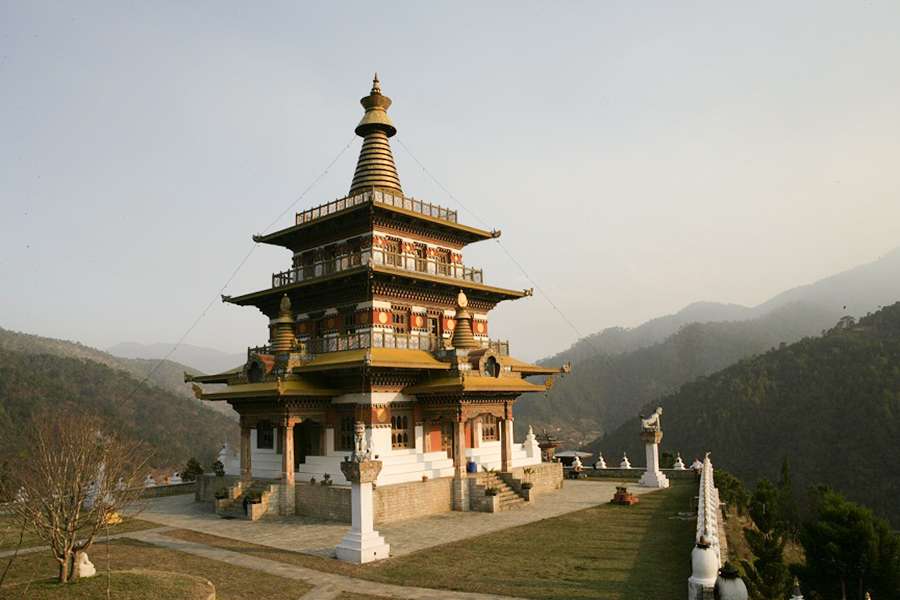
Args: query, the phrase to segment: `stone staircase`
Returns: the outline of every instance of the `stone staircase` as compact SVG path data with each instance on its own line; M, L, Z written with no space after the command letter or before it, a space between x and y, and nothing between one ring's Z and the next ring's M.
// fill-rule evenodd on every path
M223 499L217 499L215 505L216 513L223 518L232 519L242 519L255 521L270 511L277 513L278 490L276 485L266 480L252 480L246 487L240 480L228 490L228 497ZM248 497L260 499L258 503L248 503L245 510L244 499Z
M490 473L483 476L483 483L480 482L479 487L483 486L484 490L491 487L496 488L497 492L496 497L498 501L494 506L497 511L503 511L513 509L521 506L526 503L526 499L521 495L502 478L499 474L494 473Z

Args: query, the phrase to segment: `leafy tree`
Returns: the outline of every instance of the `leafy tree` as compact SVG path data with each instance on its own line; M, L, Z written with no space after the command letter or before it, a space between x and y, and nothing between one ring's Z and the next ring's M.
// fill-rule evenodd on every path
M203 468L197 460L192 457L188 461L181 473L181 477L183 481L195 481L198 477L202 476L204 472Z
M742 481L729 472L722 469L716 468L714 475L715 484L719 491L720 498L727 506L727 508L734 508L739 515L743 515L746 509L749 499L747 492Z
M806 566L799 570L808 586L824 597L857 598L862 599L868 590L877 598L895 598L900 596L900 542L886 522L873 516L868 509L847 500L840 494L826 487L820 487L814 491L813 513L810 519L802 524L800 539L806 554Z
M220 460L216 460L211 466L212 470L217 477L223 477L225 474L225 469L224 465Z
M791 477L789 463L786 456L782 461L781 476L778 488L778 501L781 525L788 537L795 540L799 533L800 523L800 517Z
M742 561L750 594L754 600L767 600L786 597L791 587L790 573L784 562L783 552L786 540L779 502L779 489L766 479L759 481L753 494L750 499L748 510L756 528L749 527L744 529L744 535L755 557L753 561Z

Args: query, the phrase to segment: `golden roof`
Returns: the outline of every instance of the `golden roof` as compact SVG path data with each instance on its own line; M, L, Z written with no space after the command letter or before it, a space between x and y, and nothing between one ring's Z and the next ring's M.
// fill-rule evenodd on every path
M374 367L449 370L452 365L438 360L430 353L424 350L385 348L368 348L327 353L317 356L310 361L294 369L294 373L300 373L357 367L362 365Z
M515 393L542 392L546 391L546 386L534 384L519 377L493 377L470 373L465 373L455 376L439 376L429 381L408 387L403 390L404 394L454 393L465 392L494 392L498 393L505 392Z
M270 398L274 396L282 397L299 396L312 396L331 397L341 394L340 390L323 386L313 381L301 378L289 378L291 379L229 385L225 390L206 393L202 393L202 399L214 401L241 398L250 398L259 397Z

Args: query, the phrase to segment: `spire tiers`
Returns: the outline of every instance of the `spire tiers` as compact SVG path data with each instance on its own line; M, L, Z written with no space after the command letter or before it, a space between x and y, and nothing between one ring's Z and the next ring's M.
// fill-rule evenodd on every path
M455 323L451 343L453 348L458 350L473 349L481 346L474 338L471 325L471 316L467 310L468 303L467 298L464 292L460 291L458 295L457 306L454 319Z
M376 72L370 94L359 101L365 109L365 114L355 129L356 134L364 138L349 194L353 195L375 188L402 195L400 183L389 142L389 138L396 134L397 130L386 113L392 103L391 99L381 93L380 82Z

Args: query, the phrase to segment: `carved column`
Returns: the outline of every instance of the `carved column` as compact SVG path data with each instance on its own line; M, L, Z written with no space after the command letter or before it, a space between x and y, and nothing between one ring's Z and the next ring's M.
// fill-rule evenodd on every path
M282 483L280 487L279 508L279 513L283 515L292 515L295 511L295 487L294 456L293 420L289 418L285 418L281 421L279 432L281 436L282 456Z
M500 428L501 456L501 472L510 472L512 468L512 454L513 432L513 421L512 417L507 417L497 424Z
M453 510L466 511L470 510L469 501L469 496L468 477L466 472L465 443L465 429L464 422L461 415L453 422L454 467Z
M251 446L251 428L249 422L242 418L240 423L241 431L240 462L241 481L248 484L252 478L252 470L251 459L252 455Z

